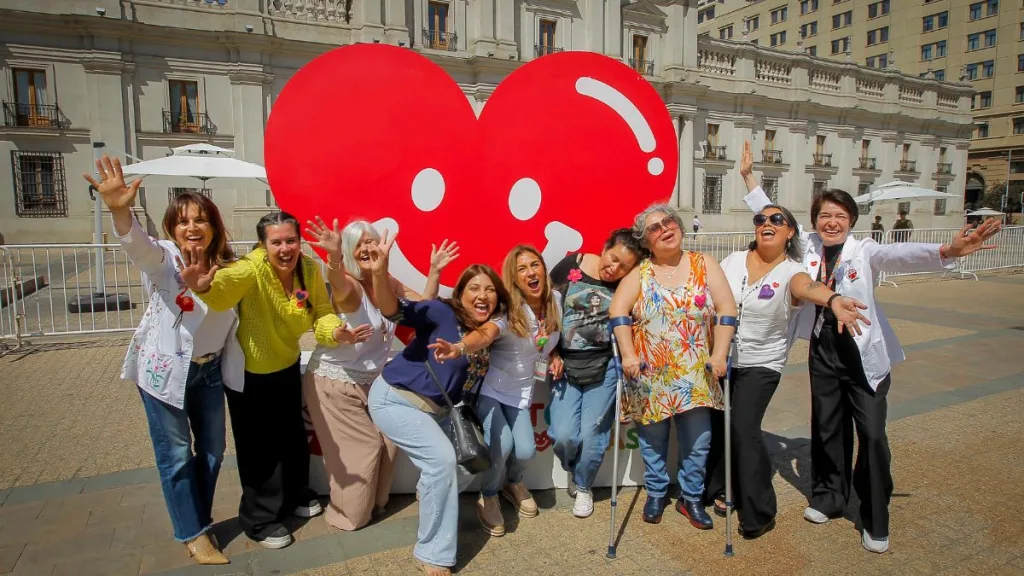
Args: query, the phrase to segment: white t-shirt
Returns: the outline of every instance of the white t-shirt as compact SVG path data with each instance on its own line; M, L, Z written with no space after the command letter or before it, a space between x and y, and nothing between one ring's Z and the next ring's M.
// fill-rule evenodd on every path
M794 306L789 285L794 274L806 271L802 263L786 259L756 282L750 284L746 267L747 250L732 253L720 262L739 308L739 331L737 341L737 356L732 363L737 367L763 367L782 373L791 343L788 336L788 324L799 305Z
M333 347L317 346L310 359L307 370L312 370L315 374L338 381L369 385L379 376L390 356L396 328L395 324L383 316L363 288L359 309L339 316L352 328L367 324L374 330L368 341L354 344L343 344Z
M231 310L223 311L215 311L209 308L206 315L201 322L194 335L192 355L193 359L212 353L219 352L224 349L229 332L235 320L235 316Z
M490 397L507 406L514 406L520 409L527 409L531 404L534 385L534 364L539 361L547 362L560 337L559 331L548 335L549 339L541 351L535 346L535 339L539 330L539 323L531 308L524 303L524 309L527 315L529 336L525 338L518 336L509 330L506 316L494 321L500 329L500 334L491 345L489 367L481 387L481 394ZM552 296L558 307L558 313L561 318L561 295L554 290Z

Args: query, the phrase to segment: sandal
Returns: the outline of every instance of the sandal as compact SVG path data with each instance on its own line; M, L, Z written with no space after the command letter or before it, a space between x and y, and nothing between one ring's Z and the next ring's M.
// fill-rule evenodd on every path
M713 504L713 509L715 514L720 517L726 517L727 512L727 508L723 498L719 497L715 497Z

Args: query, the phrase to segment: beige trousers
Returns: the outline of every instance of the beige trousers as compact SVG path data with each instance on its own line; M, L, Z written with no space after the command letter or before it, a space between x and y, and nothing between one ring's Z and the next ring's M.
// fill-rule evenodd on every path
M331 379L307 371L304 377L303 391L313 425L323 451L330 487L330 502L326 512L326 521L333 527L347 531L356 530L368 524L375 506L385 506L389 497L397 448L379 432L370 417L367 407L367 398L370 387Z

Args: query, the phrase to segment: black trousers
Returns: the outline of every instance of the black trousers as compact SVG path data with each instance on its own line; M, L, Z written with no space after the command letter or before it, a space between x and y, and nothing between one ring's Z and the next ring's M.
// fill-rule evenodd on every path
M891 456L886 433L887 403L886 398L891 380L888 374L874 392L867 382L856 346L848 334L837 334L835 327L825 323L818 336L811 339L809 365L812 403L811 442L812 493L810 507L830 517L842 516L849 498L851 482L860 500L860 514L863 527L876 539L889 536L889 519L888 506L893 490L891 471ZM855 467L852 465L854 430L859 444Z
M731 404L733 500L739 513L740 525L744 531L757 531L769 523L777 515L776 495L772 484L773 470L771 460L762 434L762 423L767 407L781 380L781 373L766 368L749 367L733 369L731 376ZM712 444L708 467L709 473L705 497L708 502L725 494L724 429L724 412L714 411L712 423Z
M271 374L256 374L245 371L244 391L240 393L225 388L236 449L237 465L243 493L239 507L239 523L248 537L253 538L268 535L301 504L309 505L308 481L309 467L308 442L302 413L301 366L296 362L293 366Z

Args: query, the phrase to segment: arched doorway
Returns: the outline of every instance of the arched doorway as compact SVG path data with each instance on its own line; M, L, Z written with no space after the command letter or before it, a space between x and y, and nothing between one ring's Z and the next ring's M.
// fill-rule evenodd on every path
M980 174L971 172L968 176L964 193L964 207L965 211L980 208L982 199L985 191L985 180Z

